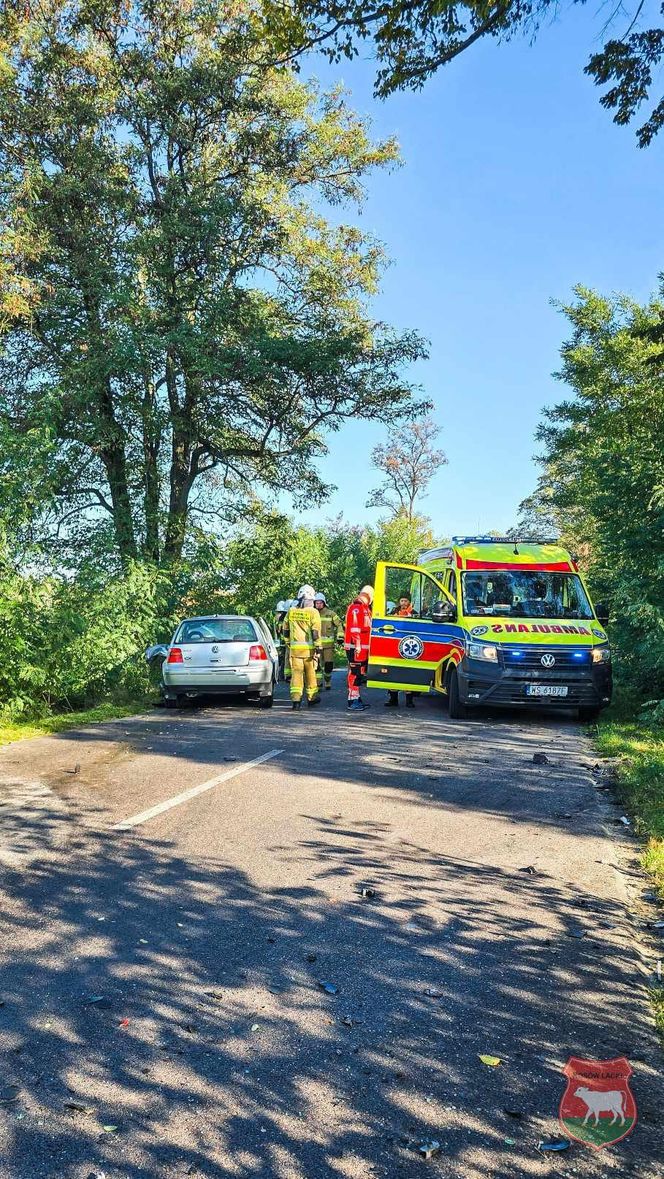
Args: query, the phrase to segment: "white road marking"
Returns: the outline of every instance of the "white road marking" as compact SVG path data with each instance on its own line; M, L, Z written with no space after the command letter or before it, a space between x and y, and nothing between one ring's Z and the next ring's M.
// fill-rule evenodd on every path
M261 764L277 756L285 750L275 748L257 758L237 766L154 806L114 825L113 830L128 830L213 788L219 784L243 773L251 768Z

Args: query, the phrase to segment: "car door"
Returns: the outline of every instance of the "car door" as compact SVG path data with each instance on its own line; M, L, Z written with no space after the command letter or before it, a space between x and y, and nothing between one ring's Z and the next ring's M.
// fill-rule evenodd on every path
M275 673L275 679L278 678L278 652L275 641L265 620L260 616L257 621L263 634L265 645L273 665Z
M456 605L453 595L439 582L419 566L379 561L377 565L374 592L374 606L369 653L368 686L427 692L434 682L436 668L454 652L463 652L463 630L456 622ZM409 600L411 613L407 616L398 616L399 600ZM388 613L388 603L395 608Z

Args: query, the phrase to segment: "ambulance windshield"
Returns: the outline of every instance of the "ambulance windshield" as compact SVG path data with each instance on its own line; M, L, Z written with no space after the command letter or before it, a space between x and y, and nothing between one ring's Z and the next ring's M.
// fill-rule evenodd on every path
M497 615L524 618L543 618L592 620L593 612L579 575L570 573L523 570L515 567L508 570L475 571L462 573L464 615L473 616Z

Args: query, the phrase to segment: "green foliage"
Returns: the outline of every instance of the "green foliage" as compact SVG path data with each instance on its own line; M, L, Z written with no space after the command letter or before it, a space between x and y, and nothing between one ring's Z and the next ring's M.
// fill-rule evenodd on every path
M177 564L196 530L219 531L257 491L291 486L324 497L316 464L327 435L349 417L392 422L419 411L402 367L425 354L416 332L397 333L374 321L367 310L383 265L382 248L372 237L340 219L339 209L361 205L365 179L373 170L397 163L395 141L373 142L366 122L352 112L341 88L323 95L284 66L260 64L261 29L252 0L195 0L177 5L164 0L54 0L46 6L6 5L0 15L0 323L5 339L0 365L0 513L27 551L44 553L54 568L77 567L91 556L118 569L135 560Z
M398 518L372 529L351 527L337 520L326 527L306 528L281 515L258 513L251 524L240 530L225 545L204 537L194 558L166 569L144 562L131 562L120 576L101 574L96 567L85 566L74 579L28 577L8 572L0 578L0 623L6 648L11 654L0 666L0 712L10 720L46 717L54 710L82 707L101 699L132 700L149 691L148 672L142 655L148 645L169 640L180 617L202 613L250 613L271 620L277 600L294 596L301 583L308 581L326 593L331 604L341 613L362 584L373 581L376 560L383 558L409 562L434 541L424 522Z
M574 396L546 411L538 435L545 448L542 458L544 469L538 491L531 501L556 520L569 547L579 550L589 571L595 599L607 598L612 611L612 635L622 677L633 692L649 698L664 696L664 410L664 371L661 348L656 338L664 313L664 303L658 299L643 308L625 297L607 299L580 287L575 302L563 309L573 328L571 339L563 346L560 378L568 384Z
M599 750L603 755L617 759L618 788L625 808L633 815L637 832L645 841L643 856L644 867L654 877L664 900L664 728L660 718L645 715L638 720L615 719L601 724L596 741Z
M502 0L490 4L483 0L451 0L447 4L429 0L386 0L377 4L366 4L359 0L263 0L273 45L288 59L322 43L332 60L355 56L366 41L372 39L378 64L375 91L381 98L401 88L419 89L430 76L485 36L506 42L519 31L532 38L544 21L558 15L553 0ZM635 1L630 7L617 7L599 31L602 37L616 17L628 27L622 37L610 38L600 50L592 55L585 70L598 85L614 84L600 99L603 106L615 111L614 122L628 124L642 104L651 98L653 76L664 55L664 28L641 27L643 4ZM648 144L664 123L664 100L658 101L637 134L640 147Z

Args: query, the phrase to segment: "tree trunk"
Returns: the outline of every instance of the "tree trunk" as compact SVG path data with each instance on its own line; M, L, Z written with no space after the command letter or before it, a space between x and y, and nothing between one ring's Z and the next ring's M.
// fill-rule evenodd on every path
M91 386L97 386L96 406L101 424L99 443L99 454L103 462L110 491L114 528L120 556L123 564L137 557L137 551L127 474L125 439L124 429L116 419L111 378L106 368L106 347L98 300L89 283L85 262L78 266L88 325L91 348L91 359L99 368L99 378Z
M144 489L145 537L143 547L143 554L146 559L158 563L160 556L159 516L159 482L158 459L161 439L159 425L156 419L156 404L154 383L147 373L144 378L143 418Z
M192 480L191 469L192 450L190 409L187 396L183 407L178 396L175 354L170 350L166 362L166 382L171 413L172 432L169 507L164 550L164 556L168 562L174 562L180 559L185 538L188 513L188 503Z

